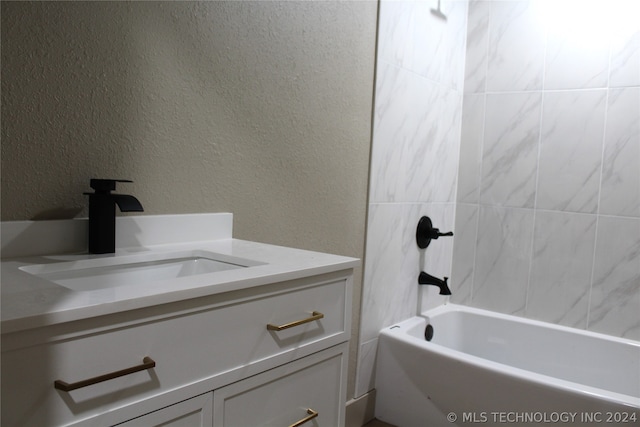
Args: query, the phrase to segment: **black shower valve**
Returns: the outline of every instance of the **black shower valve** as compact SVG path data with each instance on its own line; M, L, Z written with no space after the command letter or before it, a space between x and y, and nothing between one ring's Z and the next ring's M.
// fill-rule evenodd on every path
M419 248L423 249L428 247L432 239L437 239L442 236L453 236L453 232L441 233L438 228L434 228L431 220L428 216L424 216L419 220L416 232L416 241Z

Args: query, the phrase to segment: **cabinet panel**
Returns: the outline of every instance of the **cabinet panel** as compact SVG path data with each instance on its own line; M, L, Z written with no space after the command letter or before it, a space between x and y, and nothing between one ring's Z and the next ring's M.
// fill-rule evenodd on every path
M216 306L181 314L172 314L168 306L166 317L132 326L118 327L62 340L21 348L10 347L2 353L2 425L20 426L24 425L53 426L90 419L129 405L138 404L144 406L134 416L166 406L167 402L155 407L150 398L215 377L235 370L244 377L258 372L253 365L263 370L345 341L349 339L349 277L338 278L334 276L329 280L321 276L273 286L275 291L262 290L239 300L229 296ZM67 392L53 388L55 379L72 383L141 364L147 355L156 362L156 367ZM267 324L280 325L309 318L315 310L325 316L280 331L267 329ZM203 393L208 389L200 389L193 394ZM212 384L211 390L221 384Z
M336 427L344 425L344 417L347 345L343 344L249 378L214 391L214 427L278 426L291 426L306 419L308 421L297 425L305 427Z
M134 419L117 425L119 427L212 427L212 392L189 399L159 410Z

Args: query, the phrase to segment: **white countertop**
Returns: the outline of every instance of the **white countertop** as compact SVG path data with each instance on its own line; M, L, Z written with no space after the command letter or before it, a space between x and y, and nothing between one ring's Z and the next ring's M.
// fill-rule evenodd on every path
M78 254L20 256L2 261L1 300L1 326L3 334L60 323L211 295L309 276L354 268L360 264L358 259L227 238L117 248L115 254L100 255ZM31 265L105 258L124 257L133 255L181 251L202 250L222 255L247 259L265 264L251 267L190 276L131 286L122 286L86 291L75 291L19 269Z

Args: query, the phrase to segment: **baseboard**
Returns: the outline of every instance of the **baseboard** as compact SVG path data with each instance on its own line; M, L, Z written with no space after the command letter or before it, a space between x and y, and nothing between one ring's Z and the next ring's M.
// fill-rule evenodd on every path
M351 400L346 403L346 408L345 427L361 427L373 419L375 412L375 396L376 392L375 389L359 397Z

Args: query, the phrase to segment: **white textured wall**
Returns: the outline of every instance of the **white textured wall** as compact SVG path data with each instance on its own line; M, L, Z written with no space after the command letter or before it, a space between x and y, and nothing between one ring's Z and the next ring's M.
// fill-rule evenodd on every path
M122 184L118 191L138 196L148 214L215 212L234 212L235 237L359 257L363 256L377 9L376 2L259 2L2 2L2 220L41 219L86 215L84 195L91 177L132 179L134 184ZM360 282L357 276L354 306L358 315Z

